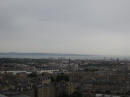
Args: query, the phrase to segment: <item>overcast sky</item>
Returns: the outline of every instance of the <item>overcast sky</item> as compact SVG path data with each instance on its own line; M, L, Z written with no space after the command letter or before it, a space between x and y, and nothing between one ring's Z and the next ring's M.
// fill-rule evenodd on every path
M115 55L130 55L130 0L0 0L0 52L41 52L64 53L87 54Z

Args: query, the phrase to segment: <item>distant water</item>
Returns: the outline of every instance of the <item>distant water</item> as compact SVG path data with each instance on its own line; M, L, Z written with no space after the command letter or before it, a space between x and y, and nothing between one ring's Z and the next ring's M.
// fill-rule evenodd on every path
M60 58L64 58L69 59L67 58L76 59L105 59L103 58L110 59L110 58L117 59L115 58L124 59L130 59L130 57L126 57L116 56L109 56L95 55L88 55L74 54L62 54L48 53L0 53L0 58L29 58L36 59L40 59L47 58L45 59L52 58L56 58L56 59Z
M64 58L79 59L100 59L105 58L103 56L95 55L87 55L73 54L60 54L46 53L0 53L0 58L32 58L36 59L49 58Z

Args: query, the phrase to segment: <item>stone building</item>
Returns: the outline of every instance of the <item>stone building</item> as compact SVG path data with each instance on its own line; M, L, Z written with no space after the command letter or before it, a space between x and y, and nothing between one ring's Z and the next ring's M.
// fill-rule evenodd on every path
M35 87L34 92L34 97L59 97L64 94L70 95L74 92L74 88L72 83L68 82L58 82L60 83L55 83L45 84L41 86Z

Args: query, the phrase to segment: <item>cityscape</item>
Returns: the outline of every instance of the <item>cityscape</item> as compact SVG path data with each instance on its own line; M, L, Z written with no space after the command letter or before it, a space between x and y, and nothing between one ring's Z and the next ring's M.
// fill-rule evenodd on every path
M57 59L53 58L43 59L31 59L6 58L0 58L0 92L2 96L0 97L129 97L130 95L130 60L126 60L112 59L102 59L98 60L90 59L72 59L60 58L60 57Z
M0 97L130 97L130 0L0 0Z

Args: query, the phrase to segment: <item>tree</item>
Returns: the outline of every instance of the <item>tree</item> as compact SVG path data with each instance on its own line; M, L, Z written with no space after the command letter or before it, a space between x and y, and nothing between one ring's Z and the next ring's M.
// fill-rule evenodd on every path
M70 97L82 97L82 95L79 91L75 91Z
M64 74L59 74L61 75L57 75L56 80L57 82L64 81L68 82L69 81L69 77L68 76Z
M38 76L36 72L32 72L32 73L28 75L28 77L33 78L37 78L37 76Z
M60 95L58 96L61 97L71 97L66 93L65 92Z

